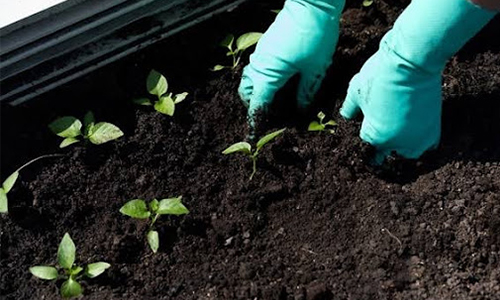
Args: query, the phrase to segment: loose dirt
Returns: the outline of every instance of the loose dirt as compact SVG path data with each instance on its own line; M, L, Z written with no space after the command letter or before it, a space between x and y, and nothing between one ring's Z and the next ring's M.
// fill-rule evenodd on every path
M500 299L500 42L498 17L448 63L444 76L443 142L438 150L410 163L394 160L381 169L370 166L371 148L358 139L359 122L345 122L337 114L350 79L377 48L377 43L409 1L377 0L371 7L365 8L351 0L343 15L342 31L335 59L310 115L297 124L294 114L272 114L268 130L289 127L285 134L263 151L254 180L248 181L252 166L244 156L221 156L222 149L246 137L245 109L236 94L241 70L212 73L208 68L227 59L216 44L228 32L264 31L275 16L268 10L279 8L279 2L252 4L220 16L47 95L27 105L13 108L2 106L2 179L24 162L41 154L61 152L65 157L45 159L27 168L9 195L11 212L0 218L0 294L2 299L57 299L57 284L35 279L27 270L32 265L56 263L57 246L65 232L70 233L77 246L78 263L105 261L113 266L98 278L84 281L85 299L477 299ZM79 144L63 150L57 148L59 141L45 126L57 116L70 115L81 117L91 108L98 119L112 122L124 129L125 137L101 146ZM161 218L157 224L161 242L160 252L153 256L145 241L146 223L120 215L118 210L127 200L161 198L182 195L190 215ZM130 99L145 95L145 78L151 67L167 75L172 92L190 91L189 97L179 105L173 119L132 103ZM340 122L335 134L308 132L304 129L319 109Z

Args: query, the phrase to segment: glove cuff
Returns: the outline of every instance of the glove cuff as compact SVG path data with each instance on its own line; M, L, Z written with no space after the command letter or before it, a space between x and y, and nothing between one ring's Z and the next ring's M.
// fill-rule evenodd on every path
M414 0L398 18L393 28L384 37L381 42L381 48L387 48L406 61L414 68L433 73L442 71L448 59L461 49L464 44L483 28L494 16L495 12L480 8L466 0Z

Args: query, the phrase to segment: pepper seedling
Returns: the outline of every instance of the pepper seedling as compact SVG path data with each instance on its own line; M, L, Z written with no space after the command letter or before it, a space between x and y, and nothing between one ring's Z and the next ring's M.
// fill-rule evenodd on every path
M7 195L10 191L16 182L19 176L19 172L26 167L42 158L54 157L63 156L60 154L52 154L48 155L45 155L35 158L23 165L7 177L0 188L0 213L8 213L8 199Z
M236 49L233 49L233 46L235 38L234 34L229 34L220 44L220 46L228 49L227 56L232 56L232 66L217 65L212 68L212 71L218 71L222 70L226 68L234 69L238 66L244 51L258 42L262 35L262 33L258 32L249 32L239 36L236 42Z
M35 276L41 279L50 280L65 279L64 283L61 286L60 291L63 298L79 297L83 292L83 288L78 281L81 277L94 278L100 275L112 265L105 262L98 262L89 264L84 267L75 264L76 252L76 248L74 243L69 234L66 232L58 247L57 256L58 262L57 266L35 266L30 268L29 271Z
M189 93L185 92L173 96L172 92L167 94L168 86L168 82L166 78L160 73L154 70L151 70L147 78L147 91L152 95L156 96L157 100L153 103L150 99L146 98L142 98L134 99L133 102L140 105L149 106L153 105L155 110L161 113L169 116L173 116L175 111L175 105L183 101Z
M372 5L374 1L372 0L364 0L362 3L362 4L364 7L368 7Z
M333 134L335 131L331 127L337 126L337 124L334 120L330 120L326 122L324 120L326 116L323 112L320 111L317 115L318 119L318 121L313 121L310 123L308 127L308 131L328 131Z
M253 150L251 145L246 142L239 142L234 144L230 146L221 153L225 155L241 152L251 159L253 168L253 170L250 176L249 180L253 180L252 179L256 172L256 164L259 153L263 146L267 144L274 139L284 132L286 128L275 131L266 135L259 140L256 145L255 149Z
M135 199L128 202L120 208L120 212L125 215L137 219L149 219L150 221L149 228L146 237L151 250L155 253L158 251L160 245L158 232L154 229L154 225L160 215L179 215L188 214L189 210L181 203L182 196L165 199L159 201L156 199L152 200L147 206L146 201L139 199Z
M117 139L125 134L116 125L106 122L95 123L95 118L93 113L89 110L84 117L84 121L83 126L80 120L72 116L67 116L57 119L48 125L51 131L57 135L64 138L59 147L63 148L80 141L79 136L82 136L84 140L88 140L92 143L98 145Z

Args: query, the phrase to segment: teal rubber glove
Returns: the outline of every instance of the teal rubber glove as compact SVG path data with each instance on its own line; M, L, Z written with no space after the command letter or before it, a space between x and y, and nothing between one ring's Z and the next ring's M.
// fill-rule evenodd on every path
M393 151L406 158L418 158L427 150L437 147L440 139L441 125L441 74L448 59L453 55L491 19L495 13L478 7L465 0L413 0L397 20L393 28L382 39L379 50L366 62L358 74L354 76L349 85L348 93L340 112L343 117L351 120L362 110L364 117L360 137L377 148L375 162L379 164Z
M300 79L297 96L299 108L305 108L310 103L318 89L332 60L339 34L339 17L346 0L287 0L282 10L278 15L275 21L263 35L258 43L254 52L250 57L250 63L244 69L239 89L240 98L248 105L249 126L255 128L255 115L260 111L265 111L273 99L276 92L295 74L300 74Z

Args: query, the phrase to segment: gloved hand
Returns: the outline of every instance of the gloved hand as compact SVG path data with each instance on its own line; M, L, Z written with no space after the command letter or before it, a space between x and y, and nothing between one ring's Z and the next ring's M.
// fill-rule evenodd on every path
M349 120L362 110L364 117L360 137L377 148L376 163L380 163L393 151L406 158L417 158L427 150L436 147L440 141L441 121L441 74L448 59L453 55L494 16L494 12L479 8L465 0L413 0L397 20L393 28L382 39L379 50L367 61L358 74L354 76L350 83L347 96L341 110L341 115Z
M255 114L261 110L265 111L268 106L272 101L276 92L294 75L299 73L301 77L298 89L298 100L297 105L301 108L306 107L311 101L318 89L327 69L331 63L339 33L339 17L346 0L288 0L274 22L261 38L257 45L255 52L251 55L249 65L244 68L239 90L240 97L248 106L248 112L249 124L252 129L255 125Z

